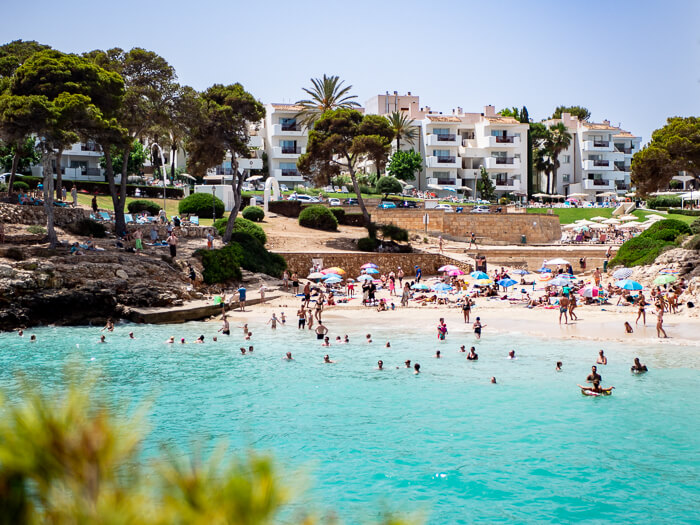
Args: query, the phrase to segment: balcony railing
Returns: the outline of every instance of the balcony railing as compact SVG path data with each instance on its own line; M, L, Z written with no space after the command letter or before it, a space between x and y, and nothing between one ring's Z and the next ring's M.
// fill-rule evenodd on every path
M282 124L281 126L281 130L284 131L300 131L300 128L298 124Z
M607 167L610 165L610 161L608 160L592 159L593 161L593 165L596 167Z
M619 152L627 154L631 154L633 149L634 148L628 147L622 147L616 146L615 148L617 152Z
M514 164L514 157L495 157L496 163L497 165L501 165Z
M100 152L102 151L99 145L98 144L90 143L84 144L86 143L82 143L81 146L81 151L85 151Z
M284 177L298 177L299 173L297 169L281 169L281 175Z
M610 143L609 141L593 141L593 146L596 147L609 147Z
M453 186L458 185L458 184L457 180L453 179L437 179L437 184L442 185L446 185Z
M618 162L614 163L614 170L616 171L620 171L625 172L629 170L625 167L624 163L616 163Z
M284 147L284 145L281 149L283 154L301 154L302 152L302 148L300 147Z
M235 173L234 172L233 168L225 168L218 166L216 168L216 175L232 175Z
M435 137L436 135L438 141L443 142L448 142L456 141L456 134L435 134Z
M630 187L630 185L626 183L620 183L616 182L616 189L621 190L628 190Z
M595 186L606 186L610 185L610 181L602 179L595 179L594 178L593 183Z
M496 143L507 143L511 144L514 143L515 136L496 136Z
M437 163L446 164L452 164L456 162L456 157L454 156L437 156Z
M497 187L498 186L519 186L519 180L515 179L496 179L495 183Z

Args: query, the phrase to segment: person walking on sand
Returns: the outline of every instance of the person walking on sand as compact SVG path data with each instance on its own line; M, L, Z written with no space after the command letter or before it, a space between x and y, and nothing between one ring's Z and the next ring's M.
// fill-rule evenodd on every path
M142 240L143 236L141 231L138 227L134 232L133 236L134 238L134 244L135 250L143 250L143 244Z
M600 286L601 282L601 273L599 268L596 268L594 272L593 277L595 282L595 286L598 287Z
M444 242L442 236L439 236L438 242L439 248L439 253L443 253Z
M635 324L638 324L639 318L642 317L643 319L643 324L645 327L646 321L646 310L645 308L647 305L645 298L642 292L639 297L638 302L638 314L636 319Z
M246 299L246 295L247 291L246 288L241 285L237 291L236 293L239 295L239 301L240 311L243 312L245 311Z
M289 274L287 270L284 270L283 274L282 275L282 279L285 292L287 292L289 288Z
M73 203L72 204L73 207L77 207L78 203L78 196L77 187L74 183L71 190L71 195Z
M308 309L311 297L311 289L310 282L306 281L308 282L305 285L303 290L304 298L305 304L304 302L304 307Z
M578 320L578 318L574 311L577 307L577 301L574 293L570 293L568 294L569 300L569 306L568 311L570 320Z
M480 322L480 317L477 317L475 322L473 323L473 327L476 338L479 339L481 338L481 334L482 330L486 325L482 325L481 320Z
M403 307L407 307L411 295L410 286L408 282L404 284L402 295L401 304Z
M464 322L465 324L470 322L470 315L472 304L471 300L469 296L465 296L462 303L462 309L464 318Z
M398 270L396 275L399 280L399 286L403 288L403 284L404 272L401 267L398 267Z
M559 320L559 324L561 324L562 315L564 318L565 324L568 324L568 315L567 317L570 301L568 297L562 295L559 300L559 313L560 311Z
M663 319L664 311L663 304L657 308L657 322L656 327L657 333L657 337L661 339L661 332L664 338L668 338L668 337L663 327Z
M294 296L298 295L299 291L299 280L297 272L293 272L291 277L292 283L292 292Z

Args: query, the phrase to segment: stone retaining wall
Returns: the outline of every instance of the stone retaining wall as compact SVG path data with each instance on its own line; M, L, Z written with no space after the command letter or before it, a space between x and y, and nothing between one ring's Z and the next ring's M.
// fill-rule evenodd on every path
M564 248L556 246L548 247L538 247L504 248L492 247L482 250L468 250L469 255L482 255L486 257L489 270L502 266L525 268L532 271L540 268L544 260L550 260L556 258L562 258L570 262L577 274L580 270L579 261L582 257L586 257L586 270L593 270L597 267L602 269L608 245L595 246L569 247ZM613 250L613 256L616 251L617 246Z
M435 234L440 234L456 240L465 240L472 231L476 233L477 239L483 244L496 245L521 244L522 235L526 237L526 244L546 244L561 240L561 229L558 216L526 214L496 214L446 213L441 210L375 209L372 213L374 221L381 224L392 223L407 230L424 231L423 217L427 213L429 217L428 231Z
M0 222L10 224L40 225L45 226L47 221L45 211L43 206L22 205L16 204L0 203ZM55 225L60 227L87 217L87 211L81 208L63 207L54 207L54 217Z
M218 237L218 231L212 226L184 226L176 230L176 235L181 238L205 238L209 232L212 232L215 237ZM128 224L127 229L130 233L137 230L141 230L144 241L149 243L150 237L150 233L152 228L152 224L145 224L141 225L133 224ZM159 239L163 239L167 238L167 225L156 224L156 228L158 229ZM114 227L114 223L110 223L110 231L113 231Z
M290 272L297 272L300 277L306 277L313 266L313 260L321 259L323 268L337 266L345 270L348 277L355 277L361 274L361 266L366 263L371 262L378 265L381 272L386 273L392 270L397 271L398 266L404 270L405 275L409 277L415 275L414 267L417 265L421 268L424 275L435 275L439 267L449 264L455 265L466 272L472 271L471 265L442 255L426 253L383 253L349 252L314 253L306 252L278 252L286 261Z

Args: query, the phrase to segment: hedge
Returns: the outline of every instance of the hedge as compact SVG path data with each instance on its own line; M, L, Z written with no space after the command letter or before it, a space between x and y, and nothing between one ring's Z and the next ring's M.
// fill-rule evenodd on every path
M700 210L698 209L691 209L673 208L669 208L669 213L684 215L689 216L696 216L700 217Z
M331 212L335 217L339 225L340 224L344 224L344 221L346 213L344 209L336 207L333 207L329 208Z
M178 210L181 215L188 214L199 216L201 218L213 218L212 213L212 202L213 196L207 193L195 193L178 202ZM215 208L216 216L219 217L223 216L225 207L223 201L217 197L215 199Z
M148 212L152 216L156 216L161 209L160 205L152 201L148 200L136 200L128 203L127 207L129 212L133 214L137 213Z
M63 178L61 184L69 190L74 184L79 190L83 190L91 194L109 195L110 193L108 182L96 181L76 181ZM163 190L163 186L154 186L127 184L126 191L128 196L134 196L137 188L140 192L140 196L155 198L162 198ZM15 180L25 182L32 188L36 188L39 183L43 183L43 178L39 177L23 175L18 175ZM167 187L165 189L167 198L176 199L181 199L184 195L184 190L181 188Z
M255 206L248 206L243 210L242 215L245 219L255 222L260 222L265 218L265 213L263 209L259 207Z
M243 259L243 255L241 246L237 244L230 244L216 250L199 250L194 254L201 257L203 268L203 278L205 283L210 284L225 282L231 280L240 280L242 277L240 266Z
M625 242L619 249L614 259L610 262L610 266L623 265L628 267L650 264L668 247L676 246L681 236L691 233L691 229L686 223L673 219L667 219L658 222L650 227L640 235Z
M232 244L240 246L242 255L240 266L249 271L253 272L264 273L271 276L279 278L287 267L286 262L281 255L268 251L264 246L256 237L246 232L239 231L234 233L231 240Z
M19 190L25 191L25 192L30 190L30 186L26 182L20 181L15 181L12 186L14 191L21 191Z
M682 201L680 197L674 196L658 196L648 198L646 202L648 208L653 209L657 209L660 207L679 207L682 205Z
M327 208L321 205L312 205L302 210L299 216L299 224L305 227L327 231L337 231L338 222L334 214Z
M374 238L369 237L366 237L358 239L358 248L360 251L371 252L375 251L378 244L378 241Z
M262 228L253 222L241 217L236 217L234 224L234 232L239 232L246 233L253 236L262 244L266 244L267 240L266 234ZM214 227L216 228L220 235L224 235L228 222L228 218L223 218L215 220Z
M691 232L696 234L700 233L700 219L695 219L690 225Z

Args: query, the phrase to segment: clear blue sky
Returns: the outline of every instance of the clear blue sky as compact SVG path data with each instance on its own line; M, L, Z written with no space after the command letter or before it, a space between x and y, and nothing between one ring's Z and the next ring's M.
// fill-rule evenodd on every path
M467 111L481 111L481 106L527 106L531 117L537 120L549 116L555 106L576 104L588 107L596 121L607 119L649 140L651 131L663 125L667 116L700 114L700 0L480 1L452 0L396 1L238 1L234 0L81 2L75 0L19 2L2 1L1 43L16 39L37 40L69 53L97 49L142 47L158 52L176 68L181 82L202 90L214 83L240 82L263 102L295 101L302 97L301 87L324 73L337 74L351 84L361 103L377 93L410 91L421 96L421 104L446 113L459 105Z

